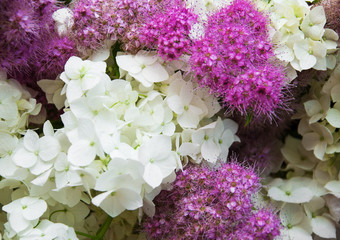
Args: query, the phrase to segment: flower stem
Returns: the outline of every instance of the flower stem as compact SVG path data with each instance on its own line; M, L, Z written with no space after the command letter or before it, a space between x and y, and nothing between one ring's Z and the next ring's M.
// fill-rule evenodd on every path
M77 231L74 232L78 235L84 236L91 239L96 240L97 239L96 236L95 236L85 233Z
M97 231L95 239L98 240L102 240L107 230L111 224L111 223L113 219L111 216L108 216L104 223L98 231Z

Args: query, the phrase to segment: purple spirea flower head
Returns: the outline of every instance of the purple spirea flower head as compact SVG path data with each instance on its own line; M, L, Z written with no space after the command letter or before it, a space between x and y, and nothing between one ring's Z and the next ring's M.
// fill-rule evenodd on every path
M69 48L73 48L72 43L64 39L60 39L54 29L55 24L51 14L58 9L57 0L4 0L0 2L0 37L0 47L1 51L0 58L0 68L4 68L8 75L16 79L23 84L33 87L37 87L36 82L40 78L54 78L61 72L66 61L63 61L71 55L67 52L75 52Z
M57 75L63 72L64 66L68 59L72 56L77 55L77 51L76 51L74 42L70 40L67 36L60 37L56 34L51 37L49 41L47 41L43 47L41 52L37 56L35 59L35 72L38 79L44 78L51 79L55 79Z
M160 56L167 60L174 60L179 58L184 53L188 53L191 43L189 36L192 24L197 20L197 16L190 10L186 8L183 2L178 1L174 1L164 1L167 3L157 4L156 1L150 4L158 7L146 20L140 32L140 37L142 44L151 49L156 48Z
M227 107L231 110L237 110L246 116L250 114L256 117L265 115L270 118L275 116L275 110L284 105L284 93L283 91L286 81L284 74L284 69L274 61L273 47L269 40L269 36L266 27L269 24L267 18L255 8L251 2L247 0L235 0L228 6L221 9L209 16L205 28L204 35L193 43L192 55L190 61L193 70L200 85L211 89L211 92L219 95Z
M149 6L147 0L80 0L75 3L73 8L74 18L74 23L72 31L73 37L76 40L78 48L84 52L87 50L97 50L101 48L105 45L107 40L114 42L118 40L122 43L122 48L127 51L134 52L139 50L141 46L138 36L138 33L140 18L147 10Z
M259 239L263 240L272 239L279 234L280 224L273 212L268 209L254 211L251 196L257 192L260 186L258 177L251 169L247 169L242 167L236 163L227 163L216 169L191 165L178 175L171 192L163 191L155 198L156 212L155 217L146 219L144 225L144 229L150 239L171 239L175 240L186 239L221 239L225 240L238 239L244 239L242 235L247 234L255 239Z

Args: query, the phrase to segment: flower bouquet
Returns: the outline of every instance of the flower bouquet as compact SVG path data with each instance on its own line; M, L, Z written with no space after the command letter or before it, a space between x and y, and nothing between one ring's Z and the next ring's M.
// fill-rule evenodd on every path
M336 239L340 232L340 56L338 52L340 3L331 0L103 0L0 0L0 160L0 240L104 239L113 240L154 239L287 240Z

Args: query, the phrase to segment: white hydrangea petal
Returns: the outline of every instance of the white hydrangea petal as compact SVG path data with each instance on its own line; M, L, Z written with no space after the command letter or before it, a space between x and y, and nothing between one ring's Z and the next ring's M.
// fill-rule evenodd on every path
M200 118L199 119L199 115L196 114L191 112L192 111L184 111L182 114L177 117L177 120L179 124L182 128L196 128L198 126Z
M195 155L200 153L200 146L201 145L188 142L184 142L186 143L182 143L178 150L179 154L183 156L191 155Z
M163 176L161 171L158 166L152 163L149 163L145 168L143 176L143 178L147 184L148 183L152 188L155 188L160 185L163 179Z
M117 216L125 210L126 210L124 206L121 203L114 192L115 191L109 191L96 196L96 197L92 199L93 204L100 207L101 208L109 215L112 217L116 217Z
M60 145L58 141L58 140L51 136L45 136L40 139L39 140L39 155L42 160L47 161L48 161L56 157L60 151Z
M325 24L326 22L326 17L325 12L323 6L316 6L311 10L309 14L309 18L311 19L314 24Z
M32 152L36 151L38 148L38 142L39 138L38 134L34 131L30 130L27 130L27 131L24 138L24 145L26 149Z
M157 62L153 64L145 67L142 71L142 74L148 81L153 82L161 82L166 80L169 78L169 74L168 73L165 69L160 63Z
M293 61L295 57L292 49L285 45L280 45L279 47L274 50L274 52L277 58L282 61L289 62Z
M143 203L143 201L139 193L136 192L132 190L125 188L123 188L116 192L119 194L120 201L123 206L127 209L130 210L134 210L140 207L142 207Z
M313 150L315 147L320 141L320 136L316 133L312 132L314 133L307 133L303 135L302 144L306 150Z
M22 231L29 227L31 223L28 219L27 221L22 215L20 207L19 209L17 209L9 215L8 220L12 229L17 233Z
M174 133L176 129L176 127L174 123L173 122L169 122L171 123L165 125L163 131L162 130L163 135L170 136L172 136Z
M340 111L337 109L334 108L330 109L327 113L326 118L330 125L331 125L336 128L340 128Z
M6 102L2 102L0 105L0 117L7 120L11 119L15 119L19 117L18 111L18 107L16 103L17 102L7 101Z
M316 217L311 219L311 223L313 230L314 233L323 238L336 238L336 228L334 222L327 218L322 216L318 216Z
M93 73L87 73L82 79L82 90L84 91L92 89L100 82L100 73L96 72L91 72Z
M77 99L83 96L84 93L82 89L82 84L80 80L75 80L77 81L71 81L67 86L66 94L67 100L70 103L76 99Z
M315 147L313 153L314 151L314 154L318 159L323 160L323 158L326 152L327 146L327 142L322 142L318 143Z
M140 64L150 65L156 62L157 61L157 57L156 57L155 53L142 50L140 50L135 56L135 61L139 63Z
M37 161L37 157L34 153L26 151L25 149L21 148L20 149L16 151L13 157L13 162L18 166L25 168L29 168L33 166Z
M184 106L181 99L178 95L174 95L167 98L167 103L171 110L175 112L177 114L182 114L184 111Z
M302 70L306 70L311 68L316 64L317 60L315 56L311 55L307 56L307 57L300 60L300 65Z
M304 107L306 112L309 117L310 117L320 112L322 109L321 105L319 101L312 99L314 100L311 100L304 102Z
M283 225L286 226L289 224L295 225L301 222L304 217L304 213L302 207L299 205L287 203L287 204L284 205L279 214L280 215L280 219Z
M68 78L73 79L79 79L80 77L80 70L83 64L83 62L81 58L75 56L71 56L67 62L66 61L65 68L65 72Z
M68 151L68 160L73 164L77 166L86 166L90 164L95 158L96 154L96 150L94 146L91 146L89 141L84 140L80 140L71 146Z
M310 233L309 233L304 229L300 227L294 227L291 229L289 229L289 234L290 238L288 239L301 240L313 240L313 239Z
M217 159L221 152L220 146L213 141L211 140L207 140L209 141L204 141L201 147L201 153L203 158L209 162L215 163L217 160Z
M336 193L340 193L340 181L336 181L334 180L329 182L325 185L325 187L326 189L332 192Z
M40 199L39 200L28 206L24 209L23 210L23 215L25 218L26 219L30 221L33 220L40 218L47 209L47 205L45 201Z

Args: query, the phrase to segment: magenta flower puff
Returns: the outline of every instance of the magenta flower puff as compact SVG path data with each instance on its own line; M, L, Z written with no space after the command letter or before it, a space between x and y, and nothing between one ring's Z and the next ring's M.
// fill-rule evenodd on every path
M227 163L216 169L210 169L206 167L188 165L185 170L178 175L171 192L163 191L155 198L154 202L156 206L156 215L152 218L146 218L144 225L144 230L150 239L182 240L187 239L195 240L198 239L206 240L210 239L219 240L250 239L269 240L279 235L280 225L278 218L269 208L265 209L253 210L254 205L250 197L258 192L260 186L258 176L250 169L246 169L235 163ZM248 236L246 239L242 236Z
M273 47L270 42L266 27L269 24L267 18L253 6L251 2L246 0L235 0L228 6L221 9L209 16L205 28L204 36L194 42L190 61L192 69L196 76L197 80L202 87L209 87L212 93L217 94L230 111L238 110L243 115L252 115L254 118L265 115L271 120L275 116L275 111L280 108L284 108L285 104L285 96L284 91L286 83L286 79L284 75L284 68L277 63L274 59Z

